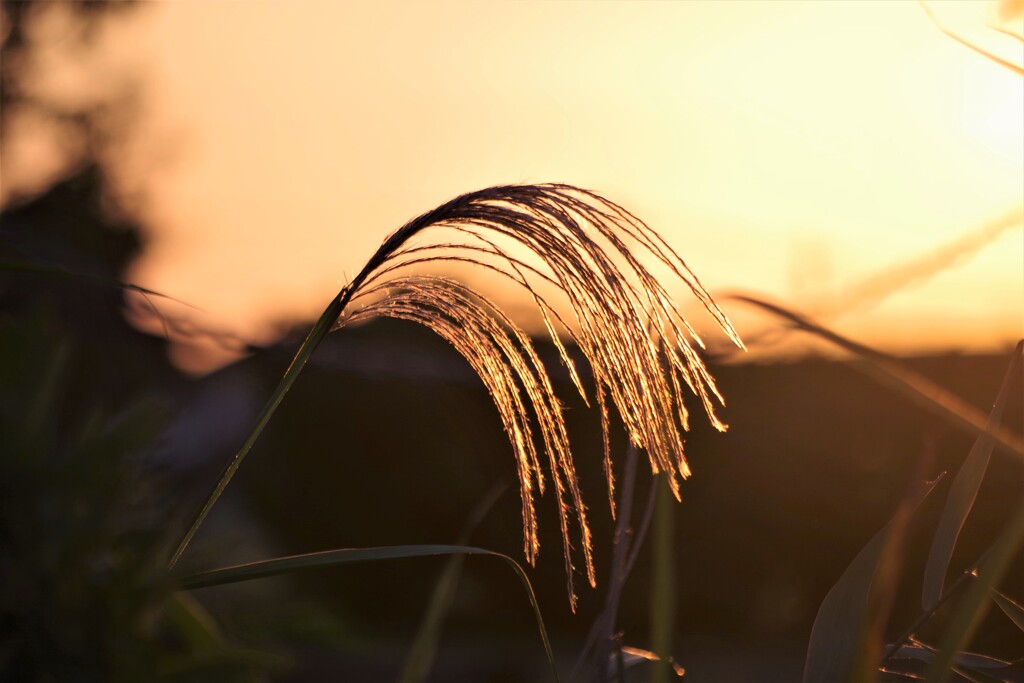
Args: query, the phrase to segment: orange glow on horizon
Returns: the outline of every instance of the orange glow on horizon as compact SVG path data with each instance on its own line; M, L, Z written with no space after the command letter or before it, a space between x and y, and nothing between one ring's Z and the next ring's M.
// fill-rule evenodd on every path
M146 83L142 120L118 165L123 190L147 197L139 210L154 234L130 279L193 304L205 312L168 310L257 341L270 339L277 321L314 317L388 234L411 217L457 194L493 184L558 181L594 189L633 211L668 239L712 291L752 291L807 312L844 297L875 275L918 260L1024 206L1024 80L939 32L916 3L776 2L428 4L423 3L149 3L104 38L111 59L137 65ZM1024 334L1024 230L1018 220L949 263L874 302L822 320L865 343L906 351L1001 348ZM1013 58L1024 57L986 24L978 2L954 2L935 7L946 26ZM743 332L764 326L766 319L724 304ZM516 307L500 290L496 300Z

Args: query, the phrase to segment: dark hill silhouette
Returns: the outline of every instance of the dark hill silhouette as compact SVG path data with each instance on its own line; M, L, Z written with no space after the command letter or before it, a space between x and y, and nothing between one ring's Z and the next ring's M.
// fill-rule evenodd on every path
M683 503L676 508L679 628L751 643L781 636L803 641L824 595L866 541L888 521L925 451L935 452L928 473L957 470L973 440L856 371L851 362L807 359L783 364L713 367L727 401L728 434L715 433L697 414L687 446L695 476L683 485ZM283 554L346 547L453 542L473 506L496 479L515 480L511 451L489 398L462 359L440 339L410 323L381 322L333 333L315 356L233 482ZM427 560L316 573L300 580L313 592L321 591L369 632L400 638L411 629L442 564ZM530 633L532 617L506 568L471 562L452 628L489 633ZM598 416L575 397L566 372L554 370L558 393L566 402L568 424L594 526L600 582L606 571L611 534L601 462ZM556 515L550 494L539 505L543 549L533 582L551 626L564 634L584 630L603 598L601 592L582 591L579 616L570 617L565 601ZM991 404L1008 364L1009 355L953 354L906 359L902 362L984 410ZM1020 496L1024 480L1020 464L996 455L952 567L966 567L990 542L1009 505ZM512 486L474 536L473 543L522 558L519 501ZM280 377L295 348L286 344L263 351L207 380L212 383L240 375L256 379L252 414ZM638 637L646 629L649 566L643 553L624 597L623 625ZM927 545L949 478L922 511L909 576L920 576L919 554ZM895 623L909 623L918 612L915 587L896 608ZM1006 411L1008 427L1020 432L1022 412L1019 387ZM225 449L206 463L211 480L231 452ZM557 353L541 344L548 367L558 368ZM624 435L614 433L613 449L625 450ZM249 426L240 419L236 445ZM1010 592L1024 587L1019 574ZM646 476L639 495L646 496Z

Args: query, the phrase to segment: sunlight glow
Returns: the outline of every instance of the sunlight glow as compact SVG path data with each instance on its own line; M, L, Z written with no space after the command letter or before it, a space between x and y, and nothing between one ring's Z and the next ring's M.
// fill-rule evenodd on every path
M314 317L348 274L356 273L384 236L413 216L460 193L506 183L565 182L599 191L639 215L695 266L710 289L758 292L800 308L846 291L899 263L913 261L1024 204L1024 92L1020 78L941 32L917 3L693 2L675 3L300 3L152 3L105 38L111 57L144 73L145 112L120 154L117 176L125 196L144 197L138 209L154 234L130 278L203 308L198 325L233 331L256 342L270 338L279 322ZM842 320L848 331L874 330L865 342L890 346L914 337L918 349L999 347L1013 341L1024 326L1020 305L995 329L953 324L939 328L921 317L942 305L944 296L930 280L890 295L884 312L866 308ZM1003 254L1017 238L1006 234L957 263L944 277L963 283L958 296L969 299L972 315L1003 315L999 302L1024 300L1024 264ZM1004 54L1007 38L987 26L988 2L931 3L943 24ZM488 292L502 308L522 301L488 284ZM812 269L804 263L816 253L829 256Z
M960 113L963 132L986 148L989 152L1005 161L1018 167L1024 166L1024 81L1007 70L994 68L983 61L975 60L966 65L961 73L962 100Z

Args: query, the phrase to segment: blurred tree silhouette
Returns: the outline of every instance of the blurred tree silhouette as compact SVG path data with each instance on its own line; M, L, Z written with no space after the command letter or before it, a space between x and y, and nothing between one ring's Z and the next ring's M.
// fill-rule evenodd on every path
M70 94L47 84L54 51L58 49L82 60L92 53L99 30L108 18L139 8L135 2L44 2L37 0L3 1L0 38L0 165L4 178L3 196L6 203L21 201L101 161L128 121L136 84L130 84L115 95L97 86L88 94ZM28 184L24 177L27 171L38 175ZM30 152L16 153L28 143ZM46 170L29 169L24 166L42 166Z
M272 661L228 644L199 604L175 593L165 569L168 538L174 529L175 502L154 472L143 469L137 454L148 446L185 379L166 361L165 341L136 331L124 319L127 289L116 285L143 245L138 225L124 216L111 192L104 160L132 113L123 101L104 99L77 103L51 97L35 85L52 40L85 54L103 21L134 6L129 3L77 3L9 2L3 4L0 115L4 207L0 217L0 679L26 681L252 680ZM24 142L36 150L38 141L62 157L29 184L19 163L35 163L31 155L9 153ZM39 32L40 22L59 14L63 33Z
M127 290L113 286L143 247L139 226L124 216L111 192L104 151L117 140L119 125L131 117L119 103L98 99L76 103L35 87L51 42L60 42L65 48L87 54L104 19L137 6L132 3L84 2L54 3L32 1L3 3L2 86L0 93L0 145L5 186L13 176L15 187L4 187L5 203L0 219L0 308L5 322L31 319L50 336L75 344L78 362L68 370L75 392L87 392L92 407L113 410L147 386L166 385L178 376L165 359L164 341L140 334L123 319ZM26 173L16 165L33 162L7 153L26 136L51 137L64 156L59 171L31 193L17 180ZM61 31L38 28L59 13Z

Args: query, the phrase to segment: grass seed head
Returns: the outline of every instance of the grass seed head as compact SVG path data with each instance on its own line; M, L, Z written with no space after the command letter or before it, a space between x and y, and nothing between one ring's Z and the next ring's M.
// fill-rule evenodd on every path
M726 429L714 409L725 402L697 351L704 344L670 297L666 288L640 260L654 259L685 284L734 343L743 346L732 325L688 266L656 232L623 208L593 192L562 184L494 187L462 195L410 221L390 236L345 291L352 297L335 326L380 315L422 323L453 345L481 378L497 408L516 457L522 504L525 556L533 564L539 550L534 492L544 493L546 485L537 444L542 448L557 498L571 605L575 608L573 537L578 537L588 582L596 585L591 535L561 408L548 375L528 336L490 301L452 278L414 273L418 265L444 263L472 263L510 279L531 296L580 396L590 405L589 396L555 328L565 329L587 359L595 381L594 396L602 421L605 472L614 515L614 480L609 445L609 397L620 415L631 442L647 451L653 472L667 472L673 492L679 498L679 480L689 476L682 434L689 428L683 386L697 397L715 428ZM460 242L423 240L423 233L447 228L462 238ZM561 305L552 305L540 290L553 288L560 293ZM534 255L531 264L512 252L516 243Z

